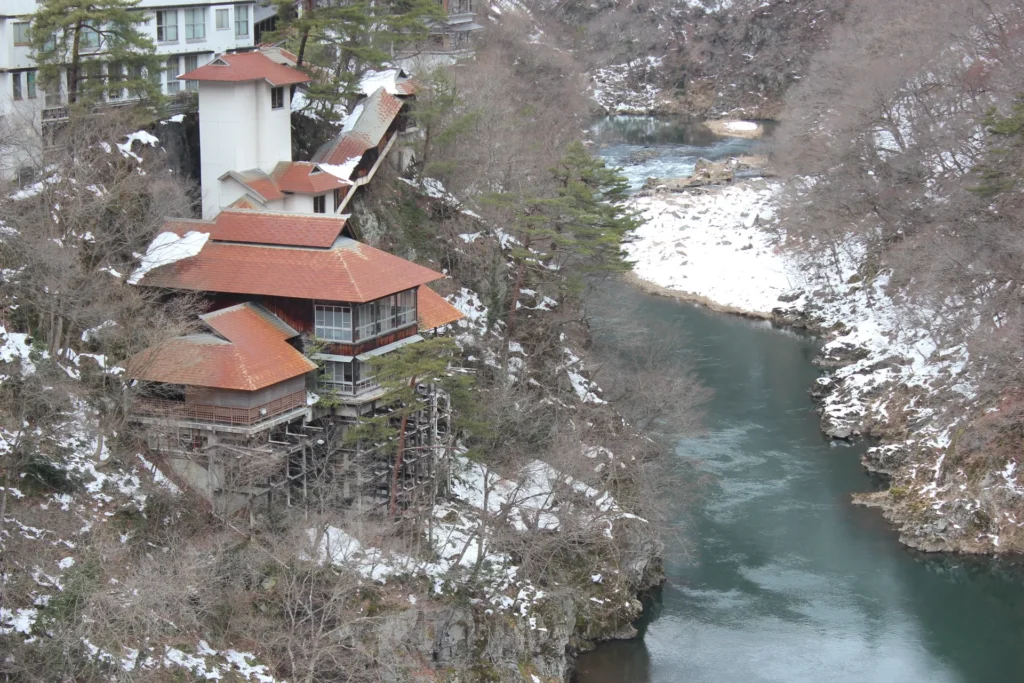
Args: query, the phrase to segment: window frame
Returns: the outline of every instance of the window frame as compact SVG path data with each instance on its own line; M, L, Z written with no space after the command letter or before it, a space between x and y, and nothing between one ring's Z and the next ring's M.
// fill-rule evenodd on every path
M409 289L358 306L356 310L356 324L353 329L355 342L361 343L415 324L417 320L417 301L415 289Z
M156 22L157 42L162 44L175 43L179 42L178 9L165 9L156 11ZM173 15L173 23L166 23L167 15ZM173 37L168 35L173 32ZM161 23L161 19L164 19L164 23Z
M31 21L15 21L12 25L12 33L14 40L14 46L18 47L31 45L31 41L29 38L28 33L31 25ZM20 42L18 35L20 31L22 35Z
M20 70L19 71L11 72L12 82L12 99L15 101L19 101L23 100L23 91L21 83L22 82Z
M314 303L314 334L316 338L331 342L342 343L352 343L353 339L354 307L348 305L330 304L324 304ZM328 313L330 313L331 321L328 325ZM340 325L337 316L341 316ZM347 328L345 319L347 315ZM333 335L328 331L334 331Z
M250 34L249 7L246 5L234 5L234 34L236 38L241 37L248 37ZM238 30L244 26L244 31Z
M108 99L113 100L118 100L122 99L124 94L125 68L124 64L120 62L109 62L107 65Z
M200 42L206 40L205 22L206 14L206 7L185 8L185 38L186 42ZM199 27L201 35L196 35ZM196 23L195 18L199 17L200 21Z
M26 77L26 87L25 91L26 99L37 99L37 88L36 77L37 73L35 70L25 71Z
M179 56L175 55L166 59L164 72L166 73L166 86L168 94L175 94L181 91L181 82L177 80L177 76L181 74Z
M100 32L94 28L88 25L83 25L79 37L79 46L82 51L96 51L100 49L102 42L102 38ZM91 36L95 36L95 43L93 43Z
M232 24L231 20L230 11L228 8L215 8L215 31L230 30ZM223 17L223 26L221 20Z
M355 396L367 390L378 386L370 363L354 359L350 361L325 361L322 369L317 379L317 390L330 391L344 395Z
M271 110L284 109L284 86L271 87Z
M188 54L183 55L184 61L184 65L181 73L188 73L199 68L199 58L198 54ZM185 80L185 91L197 91L199 87L199 80Z
M326 214L326 195L315 195L313 198L313 213L318 214Z

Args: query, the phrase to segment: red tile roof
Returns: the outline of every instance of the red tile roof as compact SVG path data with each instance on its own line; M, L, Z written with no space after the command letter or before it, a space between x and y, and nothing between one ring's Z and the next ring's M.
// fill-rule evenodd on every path
M200 318L221 336L202 334L175 338L137 354L128 363L128 372L132 378L165 383L245 391L256 391L315 370L316 365L284 340L298 334L259 305L244 303L204 315Z
M452 323L465 317L463 313L438 294L426 286L420 286L418 290L417 305L418 322L420 330L428 330Z
M368 150L373 148L377 145L370 141L365 136L358 134L344 133L320 149L314 157L314 162L335 165L342 165L348 160L362 156Z
M221 210L212 222L207 222L206 227L198 227L192 222L190 229L210 232L210 240L221 242L235 242L289 246L327 248L333 245L345 226L346 218L341 216L282 213L232 208Z
M354 124L317 150L313 158L313 162L340 165L353 158L362 155L368 150L377 146L384 137L388 129L399 113L403 105L402 101L387 93L383 87L379 89L356 106L362 108Z
M209 63L185 74L178 76L178 80L188 80L218 82L242 82L256 80L265 80L274 86L291 85L311 81L310 77L297 69L277 63L260 52L246 52L221 55Z
M264 201L271 201L280 199L285 196L274 179L268 174L258 169L251 169L244 171L229 171L219 177L219 181L230 177L246 187Z
M209 241L196 256L157 268L147 273L141 281L141 285L198 291L274 296L360 303L370 301L442 278L442 274L348 238L340 236L330 249L260 246Z
M271 175L278 188L284 192L304 194L320 194L344 187L348 187L352 184L320 169L314 162L284 161L277 164Z

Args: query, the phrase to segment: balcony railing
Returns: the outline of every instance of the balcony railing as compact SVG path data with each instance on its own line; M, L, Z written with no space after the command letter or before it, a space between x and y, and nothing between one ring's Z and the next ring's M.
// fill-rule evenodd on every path
M191 421L241 426L255 425L306 405L306 391L302 390L258 406L249 408L240 408L149 398L137 398L133 406L133 413L138 416L157 417L167 419Z
M374 377L356 382L336 382L326 381L322 379L318 382L318 389L344 396L355 396L370 391L379 387Z

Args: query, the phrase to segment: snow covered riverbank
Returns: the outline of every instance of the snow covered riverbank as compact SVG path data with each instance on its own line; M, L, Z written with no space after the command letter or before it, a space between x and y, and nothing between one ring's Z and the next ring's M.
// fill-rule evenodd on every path
M981 475L947 458L957 438L977 416L997 411L980 404L968 370L966 348L938 348L926 330L907 321L927 319L928 311L915 310L890 286L888 270L882 270L863 281L859 245L847 244L837 271L809 267L786 242L785 231L778 226L777 210L782 184L756 179L722 188L633 198L632 205L648 219L626 247L634 262L633 276L645 289L708 305L716 310L807 325L827 338L819 362L833 371L820 379L813 392L819 398L824 431L837 439L869 434L883 441L865 456L865 467L891 478L890 490L858 497L858 502L882 508L887 518L900 528L903 543L928 551L1001 552L1021 549L1020 514L1024 492L1016 474L1016 460Z
M656 286L663 293L705 304L717 310L767 318L781 305L780 298L800 287L802 280L798 267L783 252L778 238L762 228L775 222L776 197L780 189L779 183L753 181L716 190L702 190L635 198L632 203L645 219L644 225L634 233L626 249L634 263L634 274L641 282Z

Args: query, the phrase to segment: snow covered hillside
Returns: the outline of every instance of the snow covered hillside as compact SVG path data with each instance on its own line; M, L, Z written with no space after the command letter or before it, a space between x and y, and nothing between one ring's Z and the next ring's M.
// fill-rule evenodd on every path
M952 469L942 466L948 449L969 416L983 409L967 367L967 348L939 348L925 329L906 324L908 319L926 319L930 312L918 310L907 316L906 301L892 292L889 273L883 270L868 281L862 281L864 250L852 239L841 252L839 270L810 266L788 242L776 216L782 185L776 182L747 181L724 189L634 198L633 204L647 219L627 248L635 262L633 275L651 289L726 311L809 325L826 336L821 363L832 370L813 390L820 399L824 431L837 439L870 434L883 440L866 455L865 466L892 479L890 492L859 497L862 503L881 506L901 528L903 542L927 550L957 549L972 552L1000 552L1006 548L1008 534L1019 540L1018 507L1024 500L1014 462L981 486L961 466Z

